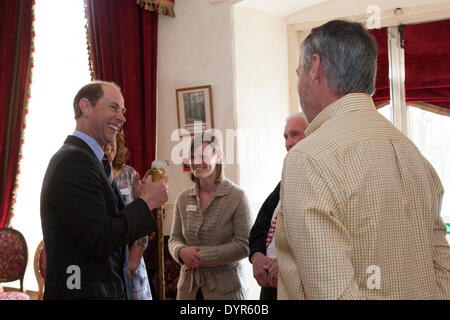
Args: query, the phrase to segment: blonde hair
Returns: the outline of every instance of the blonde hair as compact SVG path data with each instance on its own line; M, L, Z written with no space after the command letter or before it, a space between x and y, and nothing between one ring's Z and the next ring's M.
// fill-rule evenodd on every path
M112 167L117 170L119 170L123 168L128 160L129 156L129 152L128 149L125 144L125 136L123 128L116 136L116 154L114 158L112 163Z

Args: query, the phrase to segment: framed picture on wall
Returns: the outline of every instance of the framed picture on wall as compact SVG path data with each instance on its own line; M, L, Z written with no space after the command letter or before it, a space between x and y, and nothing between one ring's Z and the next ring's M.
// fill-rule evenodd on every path
M201 132L214 127L213 118L213 108L211 86L207 85L208 86L202 86L187 88L176 89L177 106L178 116L178 128L187 130L192 136L196 132Z

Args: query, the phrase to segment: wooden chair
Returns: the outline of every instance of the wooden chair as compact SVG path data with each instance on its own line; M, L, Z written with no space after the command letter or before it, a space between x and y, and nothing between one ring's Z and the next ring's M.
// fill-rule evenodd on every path
M28 259L28 248L24 237L19 231L9 228L0 228L0 282L8 282L20 280L20 291L14 291L0 292L0 300L30 300L30 297L24 293L23 286L23 281Z
M46 254L45 250L44 241L42 240L39 244L36 250L34 258L34 270L35 274L38 284L38 299L41 300L43 299L44 284L46 265Z

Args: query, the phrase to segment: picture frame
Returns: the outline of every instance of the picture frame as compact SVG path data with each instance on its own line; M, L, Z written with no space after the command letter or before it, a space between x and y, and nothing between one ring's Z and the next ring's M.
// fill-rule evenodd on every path
M176 94L178 118L178 128L186 130L180 130L180 135L187 132L191 135L202 132L206 130L214 128L213 113L213 106L211 85L201 86L176 89Z

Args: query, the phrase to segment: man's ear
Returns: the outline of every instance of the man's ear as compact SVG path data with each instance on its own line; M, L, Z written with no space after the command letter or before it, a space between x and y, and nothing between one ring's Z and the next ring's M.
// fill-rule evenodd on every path
M321 79L321 74L322 68L320 56L316 53L315 52L312 56L311 63L311 67L309 73L312 83L318 83Z
M84 116L90 116L91 110L92 110L92 106L90 102L87 98L82 98L79 102L79 106Z

